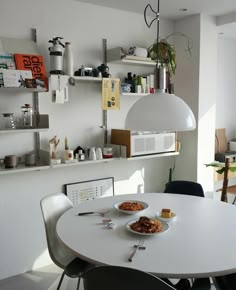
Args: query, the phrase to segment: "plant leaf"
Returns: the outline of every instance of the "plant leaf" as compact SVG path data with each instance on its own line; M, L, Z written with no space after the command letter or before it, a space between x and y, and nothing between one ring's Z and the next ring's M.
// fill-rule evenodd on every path
M224 173L225 169L225 167L222 168L218 170L215 171L220 174Z
M206 167L212 166L210 167L222 167L222 165L220 163L216 162L211 162L213 163L206 164L205 163Z
M236 172L236 167L229 167L229 170L232 172Z

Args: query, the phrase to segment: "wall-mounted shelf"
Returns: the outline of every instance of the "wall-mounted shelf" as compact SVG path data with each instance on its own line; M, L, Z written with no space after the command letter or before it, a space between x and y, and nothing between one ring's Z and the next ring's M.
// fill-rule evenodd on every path
M7 129L0 129L0 134L9 134L22 133L39 132L47 131L49 128L49 116L46 114L41 114L37 115L37 126L36 126L33 128L25 128Z
M168 152L166 153L153 154L147 155L138 156L134 157L126 158L124 159L131 161L129 160L134 160L149 159L164 157L169 157L179 155L179 152Z
M156 66L156 62L152 61L135 60L128 59L125 57L119 60L118 60L111 61L119 64L139 65L146 66Z
M122 96L146 96L150 94L147 93L122 93Z
M94 77L82 76L73 76L72 78L76 81L82 81L97 82L102 82L102 78L98 77Z
M38 93L43 92L47 92L47 89L43 88L23 88L7 87L0 87L0 92L18 93L25 93L40 92Z
M51 167L48 165L28 166L20 165L15 168L5 169L7 168L0 168L0 175L8 174L21 173L27 172L40 171L49 169Z
M51 168L60 168L76 166L89 165L101 163L105 163L112 162L112 161L120 159L121 158L106 158L108 159L94 160L89 160L76 162L68 163L64 163L53 165L51 165Z
M22 133L39 132L48 131L48 128L31 128L27 129L0 129L0 134L7 134L5 133L9 134Z
M108 49L107 52L107 62L112 62L120 64L138 65L149 66L156 66L156 62L152 60L149 58L140 57L136 57L125 55L122 48L120 47L115 47L117 48Z
M111 158L99 160L89 160L77 162L69 163L63 163L55 165L44 165L28 166L20 165L15 168L11 169L0 168L0 175L7 174L20 173L38 171L46 170L50 169L52 170L61 168L65 168L79 166L92 165L96 164L109 163L115 161L126 161L124 160L130 161L141 160L157 158L164 157L169 157L179 155L179 152L167 152L169 153L164 153L148 155L134 157L128 158L116 157L118 158Z

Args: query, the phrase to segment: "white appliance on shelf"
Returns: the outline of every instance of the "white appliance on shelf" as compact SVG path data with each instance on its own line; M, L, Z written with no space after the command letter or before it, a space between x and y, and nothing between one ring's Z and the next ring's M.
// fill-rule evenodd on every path
M144 155L155 154L169 152L176 152L176 132L139 132L127 130L119 129L111 129L111 143L113 144L126 146L127 157L132 157Z

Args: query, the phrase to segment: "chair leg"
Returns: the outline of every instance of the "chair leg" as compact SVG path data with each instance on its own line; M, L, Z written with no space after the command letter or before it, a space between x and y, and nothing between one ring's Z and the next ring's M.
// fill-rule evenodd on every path
M63 272L60 279L57 289L58 290L60 289L63 279L65 275L65 274L64 270Z
M81 277L79 277L78 280L77 286L77 290L79 290L80 283Z
M236 197L235 197L232 203L233 204L235 204L236 198Z

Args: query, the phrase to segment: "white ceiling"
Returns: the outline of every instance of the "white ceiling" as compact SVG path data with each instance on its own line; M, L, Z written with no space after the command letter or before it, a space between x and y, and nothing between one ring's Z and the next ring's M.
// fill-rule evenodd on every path
M223 33L220 37L232 38L236 38L236 0L160 0L160 18L163 19L163 18L172 20L176 20L186 16L202 13L209 15L216 16L217 18L217 22L221 24L218 28L219 33ZM122 10L143 14L144 9L147 4L152 4L151 5L155 11L157 8L157 4L158 0L76 0L78 1L112 8ZM188 10L186 12L180 11L181 8L186 8ZM223 25L222 26L222 22L231 22L231 24ZM231 15L230 19L226 19L226 15Z

